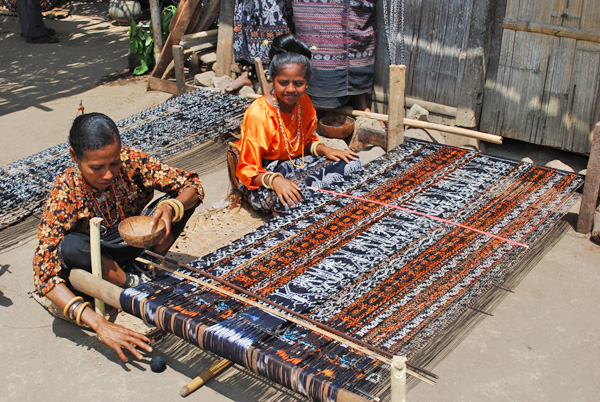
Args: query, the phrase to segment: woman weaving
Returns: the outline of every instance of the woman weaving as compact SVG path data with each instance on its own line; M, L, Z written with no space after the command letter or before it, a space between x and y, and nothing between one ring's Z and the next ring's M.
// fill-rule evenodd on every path
M266 213L273 212L280 213L302 201L302 198L311 195L305 186L324 187L348 174L362 170L362 165L357 154L351 151L331 148L320 142L315 134L317 126L316 112L305 90L312 73L310 58L312 53L306 46L290 33L276 37L271 46L269 70L273 86L273 91L254 101L245 114L241 129L241 137L235 145L239 152L239 160L235 173L241 184L240 189L254 209Z
M38 229L38 242L34 258L34 281L37 292L51 301L79 325L86 324L96 332L100 339L115 351L123 361L128 361L121 348L128 349L138 360L142 357L136 346L150 352L149 339L144 335L110 322L95 312L83 298L75 295L68 282L69 270L76 267L91 271L89 228L90 219L97 216L103 218L101 234L101 258L103 279L122 287L132 287L144 281L144 277L135 272L135 260L144 250L129 246L119 236L117 226L124 218L141 214L144 208L153 198L154 190L158 190L176 198L154 201L147 209L154 208L152 225L163 219L167 233L153 251L165 254L185 226L186 221L204 196L202 185L197 175L166 166L143 152L129 147L122 146L118 128L112 120L103 114L93 113L80 116L75 119L69 135L70 153L76 166L67 169L58 177L47 201Z

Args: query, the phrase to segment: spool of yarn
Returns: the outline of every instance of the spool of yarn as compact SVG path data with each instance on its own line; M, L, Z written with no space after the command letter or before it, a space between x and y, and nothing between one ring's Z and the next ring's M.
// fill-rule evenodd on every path
M151 359L150 366L151 370L154 372L159 373L165 371L165 370L167 366L166 362L164 358L160 356L155 356Z

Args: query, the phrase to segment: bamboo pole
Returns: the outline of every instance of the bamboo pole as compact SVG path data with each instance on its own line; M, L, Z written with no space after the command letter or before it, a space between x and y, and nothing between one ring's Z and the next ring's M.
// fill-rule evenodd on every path
M583 195L581 202L576 230L580 233L590 233L592 229L592 225L600 188L600 122L597 122L592 133L592 142L584 186Z
M392 360L391 371L391 402L406 402L406 357L402 356L394 356Z
M402 65L390 65L389 70L388 107L388 117L389 115L387 145L386 147L388 152L404 142L404 116L405 112L404 107L405 85L405 80L406 66Z
M90 220L90 245L91 261L92 275L102 280L101 248L100 247L100 224L103 218L95 217ZM105 307L104 303L101 299L95 298L95 312L104 317L105 313Z
M568 38L578 40L600 43L600 32L560 26L550 24L525 21L520 21L509 19L505 19L502 24L502 28L509 30L520 31L534 33L538 33L552 36Z
M220 360L191 381L180 389L180 396L185 397L193 392L203 385L212 378L232 365L233 365L233 362L227 359L223 358Z

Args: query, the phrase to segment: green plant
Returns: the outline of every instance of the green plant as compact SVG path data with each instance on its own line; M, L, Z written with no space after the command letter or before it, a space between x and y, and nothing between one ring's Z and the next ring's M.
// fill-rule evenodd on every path
M162 34L163 40L166 40L170 32L170 24L176 11L176 7L173 5L169 5L162 10L161 16Z
M135 55L140 64L132 72L133 75L143 75L153 67L155 62L154 57L154 44L151 32L137 26L137 25L133 18L130 18L129 41L129 49L131 53Z
M148 30L138 27L133 18L130 18L129 41L129 49L132 54L136 56L139 64L132 72L133 75L142 75L149 71L155 64L154 43L152 33L152 24ZM161 29L163 40L166 40L169 34L169 27L176 10L175 6L171 5L164 8L161 13Z

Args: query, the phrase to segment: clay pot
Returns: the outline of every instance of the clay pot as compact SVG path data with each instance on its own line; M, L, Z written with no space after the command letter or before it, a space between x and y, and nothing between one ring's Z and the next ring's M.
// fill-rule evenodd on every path
M349 116L332 113L327 113L326 116L319 120L319 129L324 136L332 138L344 139L353 133L355 125L355 119Z
M116 22L125 24L129 24L129 19L130 17L136 20L141 16L142 12L141 4L137 1L119 0L110 0L108 12L110 17Z

